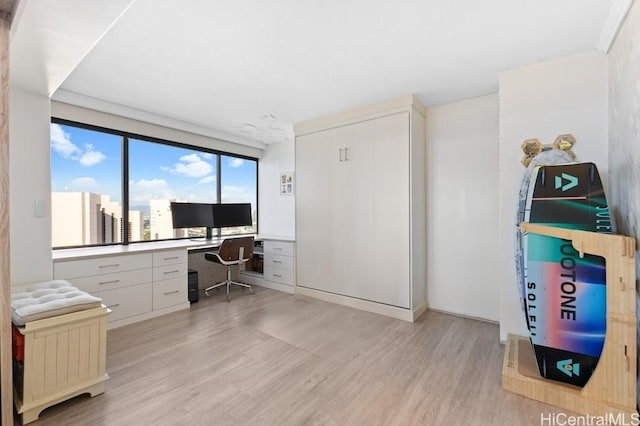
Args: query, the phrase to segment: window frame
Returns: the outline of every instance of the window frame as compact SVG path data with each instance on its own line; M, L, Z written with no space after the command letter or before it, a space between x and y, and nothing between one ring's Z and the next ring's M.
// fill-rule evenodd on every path
M187 237L183 237L133 241L129 240L130 229L129 224L129 138L141 141L160 144L185 149L193 150L216 155L216 183L217 203L221 203L222 186L221 185L222 177L221 156L238 158L249 161L255 161L256 165L255 187L256 191L256 225L255 234L259 234L259 169L260 165L259 158L185 143L176 141L129 132L52 116L49 124L56 124L105 133L121 137L121 186L120 190L122 198L122 242L52 247L52 250L110 246L151 243L155 242L190 239ZM214 228L213 238L221 238L221 232L220 228ZM233 234L237 235L250 235L248 234Z

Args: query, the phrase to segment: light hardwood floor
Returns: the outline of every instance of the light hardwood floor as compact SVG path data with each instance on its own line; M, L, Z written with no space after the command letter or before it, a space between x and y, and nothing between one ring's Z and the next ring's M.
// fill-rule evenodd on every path
M191 309L108 331L107 371L110 377L104 394L93 398L82 396L45 410L34 425L374 425L540 425L540 414L559 413L559 409L503 391L500 385L503 351L497 325L435 312L427 312L414 324L311 299L256 287L254 296L235 288L229 304L222 293L200 299Z

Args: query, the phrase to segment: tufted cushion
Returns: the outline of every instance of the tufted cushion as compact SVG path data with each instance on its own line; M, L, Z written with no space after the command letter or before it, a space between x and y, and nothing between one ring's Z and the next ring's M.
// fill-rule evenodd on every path
M55 280L13 288L11 296L12 320L15 325L21 326L28 322L87 309L101 307L102 300L72 286L67 280Z

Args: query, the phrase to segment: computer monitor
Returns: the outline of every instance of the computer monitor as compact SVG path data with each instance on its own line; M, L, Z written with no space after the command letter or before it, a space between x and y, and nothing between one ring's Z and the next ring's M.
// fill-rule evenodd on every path
M205 203L171 202L172 222L173 229L182 228L191 228L206 227L206 239L212 239L212 234L211 230L214 225L213 220L212 208L213 204Z
M253 226L251 208L251 203L226 203L224 204L212 204L213 218L213 227L218 228L241 226Z

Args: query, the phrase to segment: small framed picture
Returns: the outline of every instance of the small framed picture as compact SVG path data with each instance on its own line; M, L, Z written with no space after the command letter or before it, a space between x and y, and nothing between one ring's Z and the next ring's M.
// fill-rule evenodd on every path
M280 176L280 195L294 195L294 172L283 172Z

